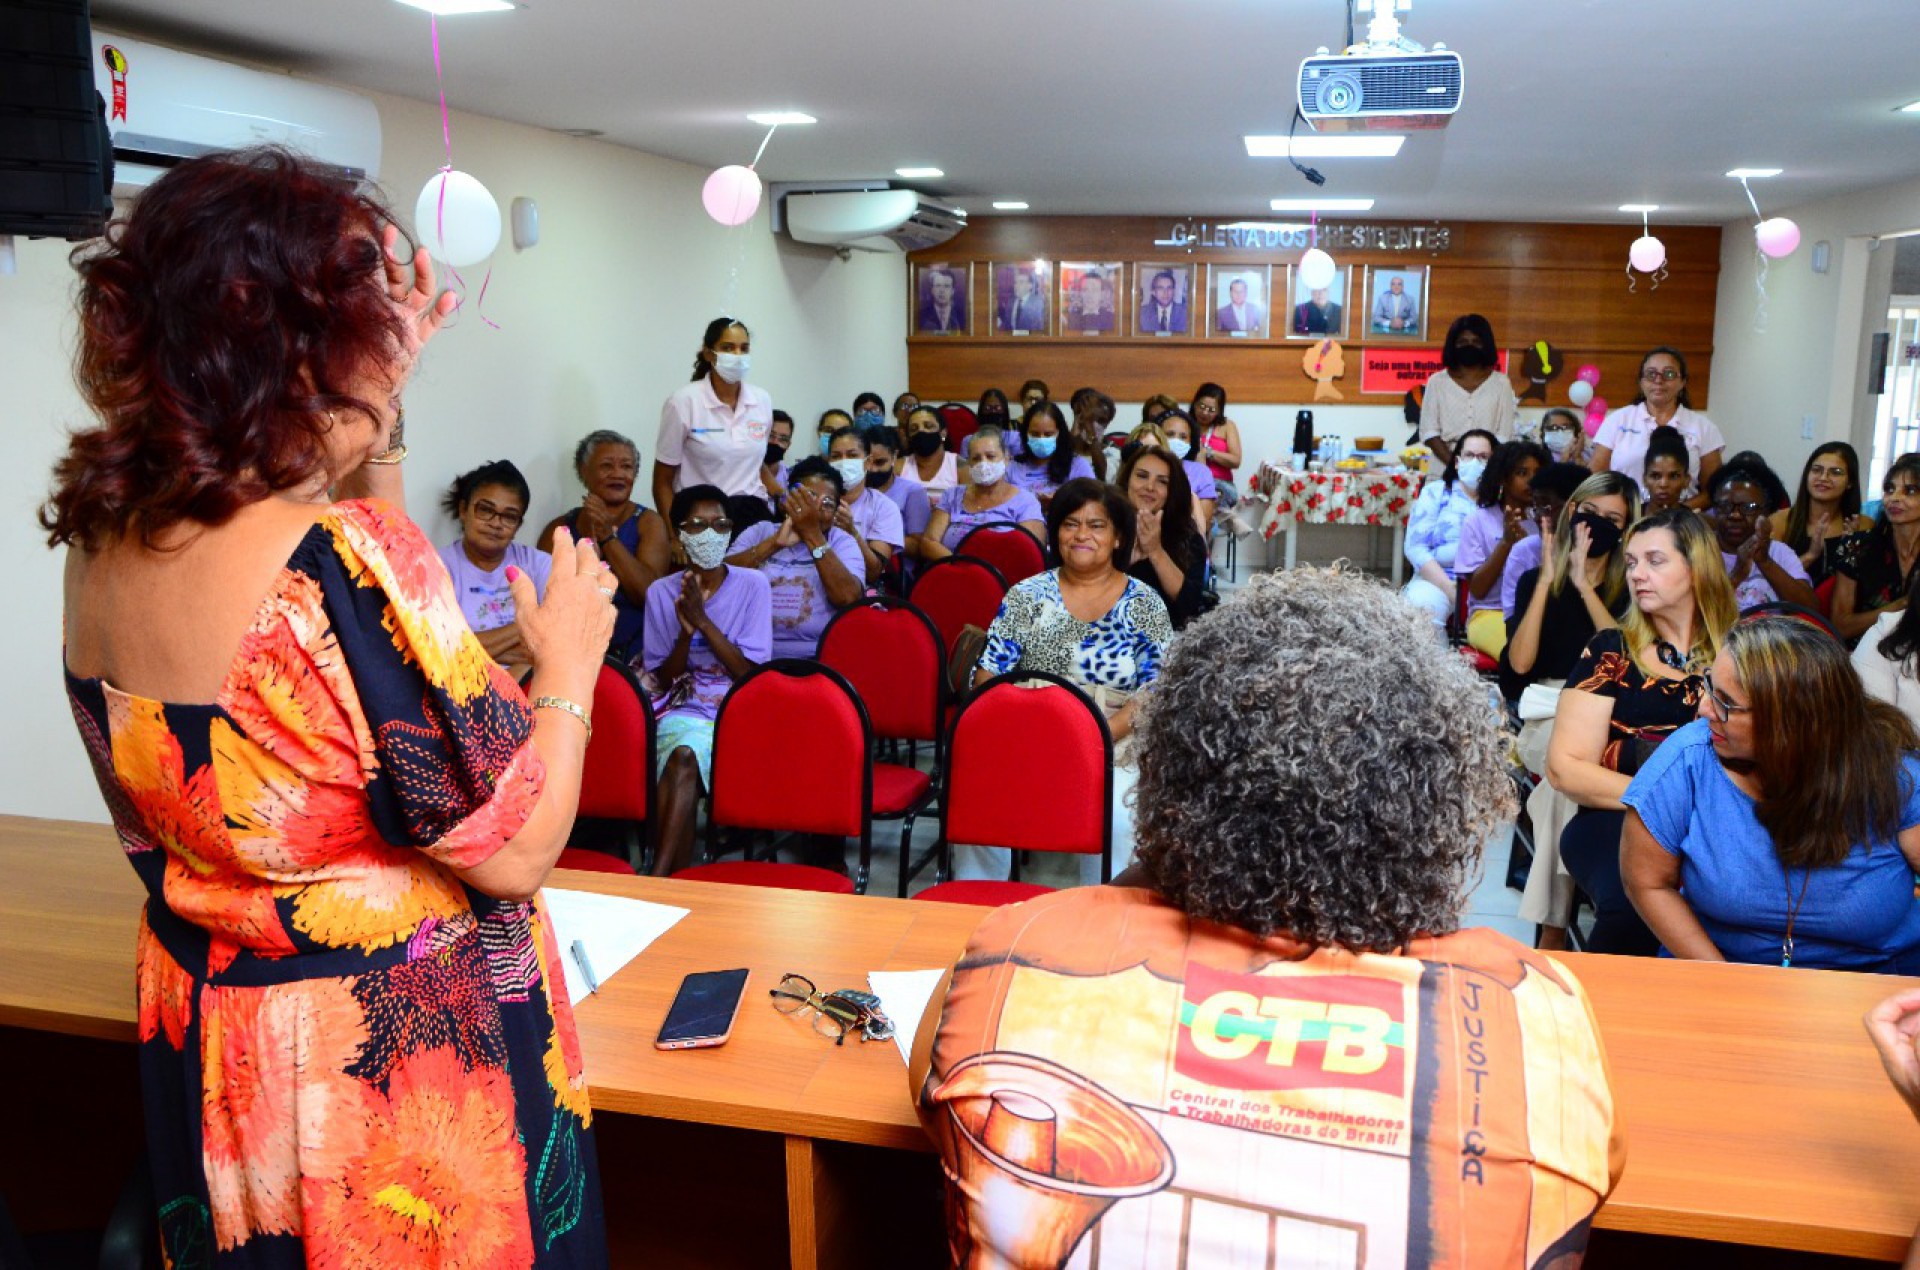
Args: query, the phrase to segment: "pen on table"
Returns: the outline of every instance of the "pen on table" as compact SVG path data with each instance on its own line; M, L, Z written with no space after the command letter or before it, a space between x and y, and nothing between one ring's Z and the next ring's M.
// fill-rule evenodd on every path
M599 982L590 964L583 940L574 940L571 945L571 954L584 977L590 994L597 993Z

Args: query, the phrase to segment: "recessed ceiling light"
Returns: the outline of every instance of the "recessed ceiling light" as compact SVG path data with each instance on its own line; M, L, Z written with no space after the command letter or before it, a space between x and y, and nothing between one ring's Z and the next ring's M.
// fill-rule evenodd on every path
M487 12L511 11L518 6L506 0L398 0L403 4L428 12L436 16L453 16Z
M944 176L944 171L936 167L924 166L922 167L904 167L896 169L896 175L905 179L936 179Z
M751 122L763 126L806 125L818 122L815 117L796 111L751 112L747 117Z
M1316 158L1367 157L1390 158L1398 154L1406 138L1398 135L1304 136L1289 138L1283 135L1246 135L1243 139L1249 156L1259 158Z
M1909 113L1920 114L1920 99L1895 109L1897 113Z
M1630 203L1620 205L1618 210L1623 213L1638 214L1650 214L1659 210L1659 205L1653 204Z
M1270 209L1277 212L1296 212L1367 211L1373 207L1375 200L1371 198L1281 198L1271 200Z
M1726 173L1727 177L1737 179L1759 179L1775 177L1781 174L1782 168L1735 168Z
M992 206L995 210L1006 211L1023 211L1029 209L1029 204L1024 201L993 201Z

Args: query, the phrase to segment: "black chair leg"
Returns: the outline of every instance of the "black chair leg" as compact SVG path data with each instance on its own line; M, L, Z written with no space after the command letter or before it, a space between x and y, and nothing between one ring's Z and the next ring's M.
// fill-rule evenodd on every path
M143 1270L164 1265L158 1239L159 1217L148 1158L143 1151L122 1188L103 1233L98 1264L101 1270Z

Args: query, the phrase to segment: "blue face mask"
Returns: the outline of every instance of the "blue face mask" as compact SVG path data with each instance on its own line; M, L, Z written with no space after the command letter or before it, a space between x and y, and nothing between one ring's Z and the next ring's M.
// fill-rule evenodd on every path
M819 452L822 457L826 457L830 448L831 442L831 433L823 431L818 435Z
M855 425L862 429L866 429L880 426L885 418L880 411L868 409L858 412L855 416Z
M1024 445L1028 452L1036 457L1044 459L1050 457L1055 453L1058 440L1057 436L1029 437Z

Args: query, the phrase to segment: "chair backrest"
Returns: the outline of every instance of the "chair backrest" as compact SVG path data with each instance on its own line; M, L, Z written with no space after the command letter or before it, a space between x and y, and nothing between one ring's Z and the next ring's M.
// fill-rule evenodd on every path
M938 742L942 739L942 717L945 695L944 646L938 629L927 615L906 601L881 596L867 598L835 615L821 635L816 659L840 674L852 686L866 710L875 738Z
M1007 586L1011 586L1046 569L1046 558L1044 546L1026 530L1015 524L982 524L969 531L960 542L956 554L984 560L998 569Z
M956 715L948 743L943 784L943 838L947 842L994 847L1093 854L1110 857L1113 786L1113 741L1106 721L1087 695L1062 677L1042 672L1018 672L994 678L977 690ZM1026 772L1045 774L1038 782L1023 778Z
M947 430L946 449L965 458L967 441L980 425L974 409L960 403L949 403L937 409Z
M987 630L996 615L1007 590L1006 580L991 563L965 556L953 556L940 560L923 570L915 583L911 597L913 603L932 620L941 637L943 658L951 654L955 640L965 626L971 624Z
M855 690L838 672L808 659L776 659L763 664L735 683L724 700L717 717L711 763L711 814L717 825L858 837L866 835L871 797L870 723Z
M579 815L641 822L651 815L656 771L655 722L650 704L634 671L611 657L603 662L595 687L592 715L593 735L584 757L579 805Z

